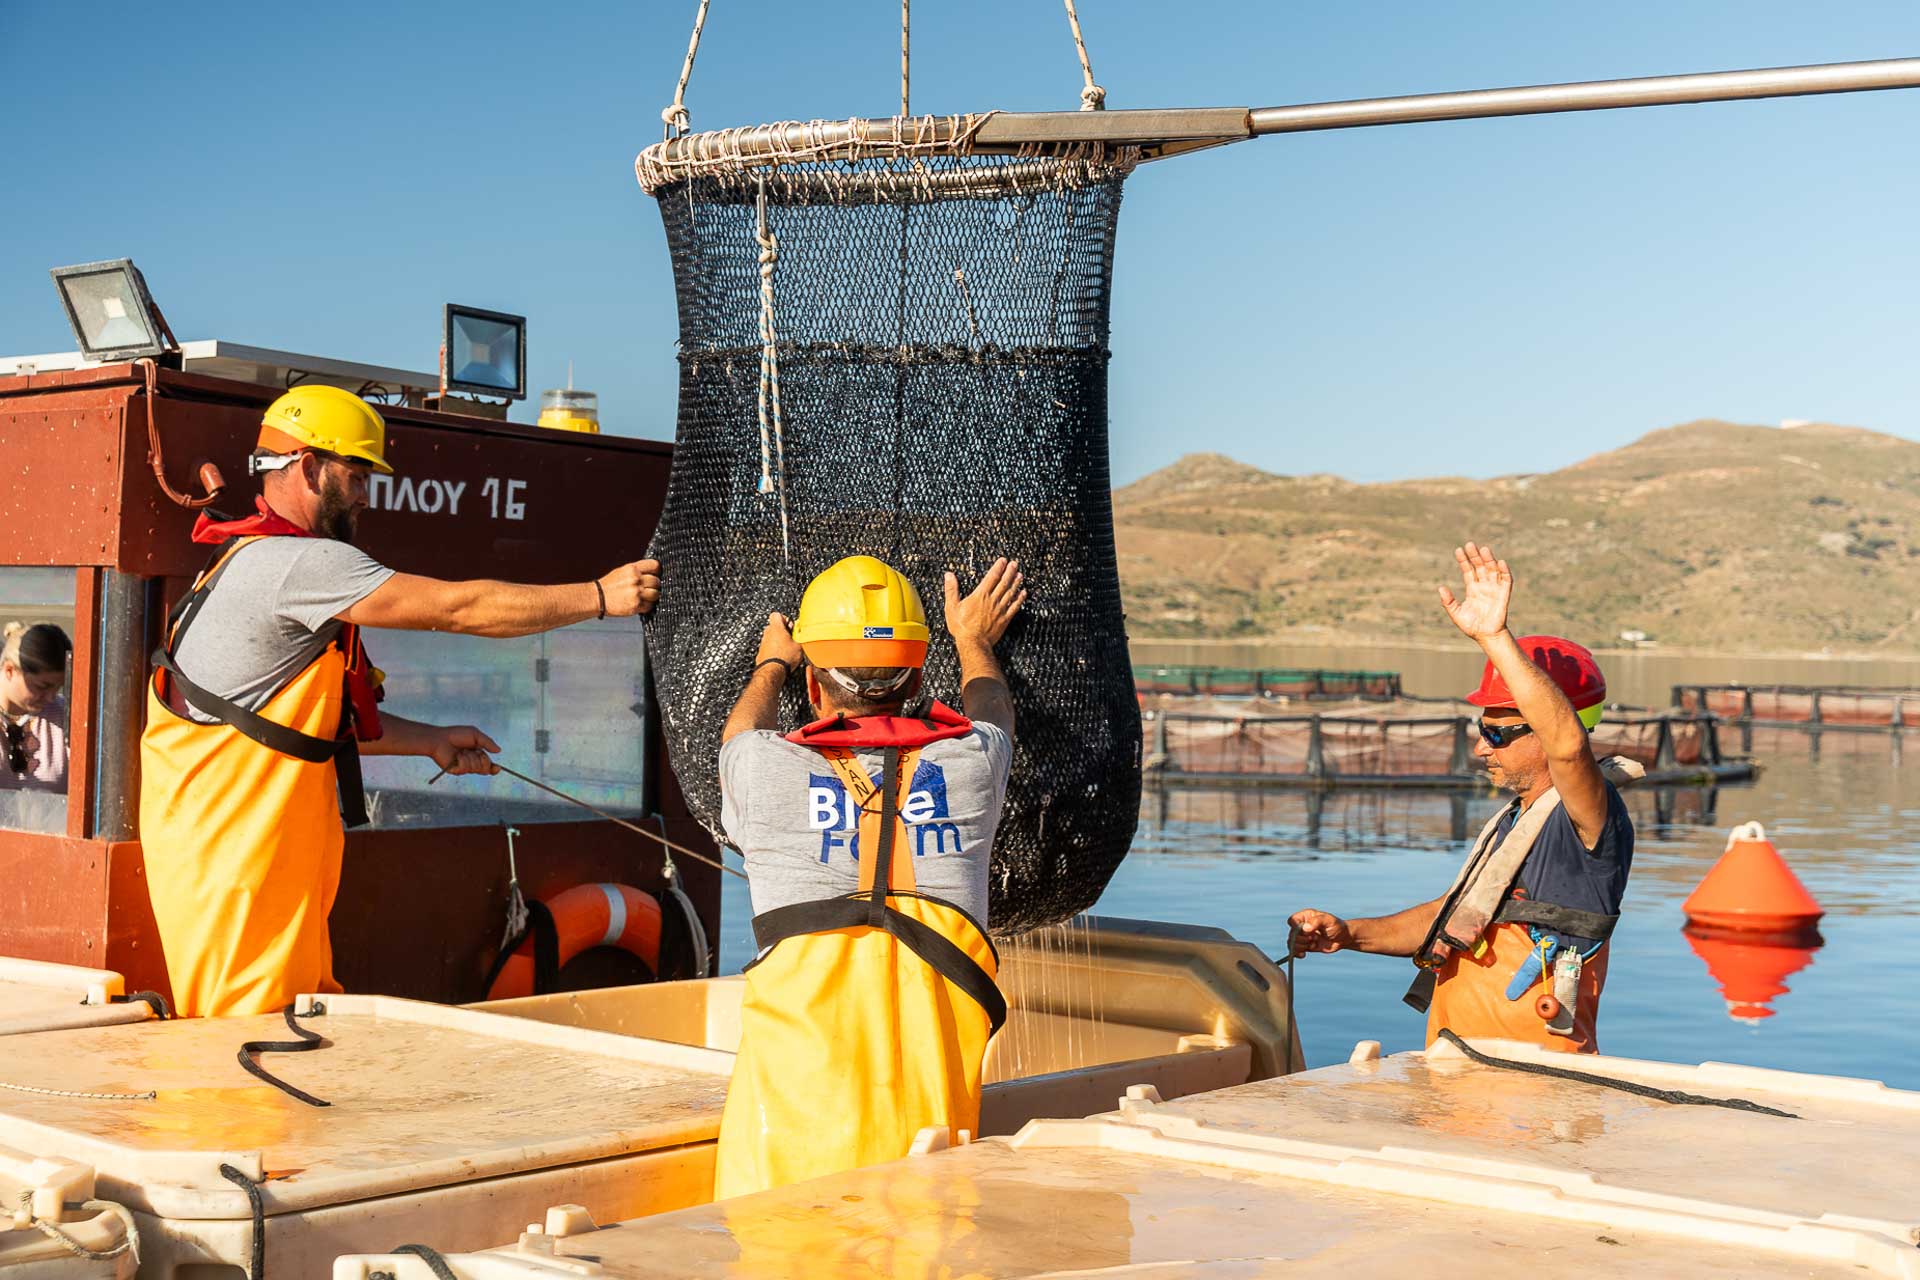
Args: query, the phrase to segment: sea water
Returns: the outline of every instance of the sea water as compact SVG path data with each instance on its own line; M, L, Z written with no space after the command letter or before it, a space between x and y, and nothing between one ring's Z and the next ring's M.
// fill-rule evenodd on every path
M1601 1007L1600 1042L1606 1053L1688 1063L1714 1060L1877 1079L1920 1090L1920 734L1906 756L1883 734L1757 732L1753 750L1764 769L1756 782L1736 787L1627 792L1638 835L1635 862ZM1149 790L1133 848L1094 908L1094 914L1213 925L1278 957L1284 952L1287 916L1307 906L1349 916L1387 913L1444 893L1472 836L1502 800L1490 791L1455 798L1439 792L1307 793L1269 790ZM1762 956L1779 970L1805 960L1762 1005L1734 974L1734 1004L1682 928L1681 903L1723 850L1732 826L1758 820L1827 913L1820 926L1823 945L1801 956ZM1345 953L1304 957L1295 965L1301 1034L1309 1066L1343 1061L1357 1040L1378 1039L1389 1052L1421 1046L1425 1020L1399 1000L1413 971L1403 959ZM722 967L734 973L751 957L750 910L742 882L727 877Z

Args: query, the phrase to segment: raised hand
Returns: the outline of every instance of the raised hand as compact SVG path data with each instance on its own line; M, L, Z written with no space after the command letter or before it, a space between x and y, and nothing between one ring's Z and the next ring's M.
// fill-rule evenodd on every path
M1491 549L1470 541L1454 552L1463 580L1463 594L1459 599L1445 586L1438 587L1440 601L1455 625L1466 635L1477 642L1494 637L1505 631L1513 587L1513 578L1507 562L1496 558Z
M1027 598L1018 562L1000 558L995 561L975 589L963 599L959 594L958 579L954 573L946 572L944 580L946 627L957 643L974 640L991 647L1001 639Z
M788 620L783 614L776 612L769 615L755 658L756 663L776 659L785 664L789 674L804 664L804 655L799 645L793 640Z

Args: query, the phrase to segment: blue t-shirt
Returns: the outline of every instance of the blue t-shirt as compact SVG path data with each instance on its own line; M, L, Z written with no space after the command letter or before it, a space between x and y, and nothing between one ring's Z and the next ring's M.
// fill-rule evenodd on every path
M1631 817L1616 787L1606 783L1607 818L1593 849L1588 851L1563 804L1547 820L1520 869L1512 896L1608 915L1618 915L1629 876L1634 847L1634 831ZM1508 836L1518 811L1514 810L1503 818L1496 835L1496 846ZM1564 941L1588 951L1598 940L1562 934Z

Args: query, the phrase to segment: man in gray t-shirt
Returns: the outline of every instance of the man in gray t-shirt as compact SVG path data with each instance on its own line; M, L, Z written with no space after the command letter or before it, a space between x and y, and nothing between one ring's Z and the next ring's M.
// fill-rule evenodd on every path
M387 473L385 420L368 403L338 387L305 384L287 392L266 409L249 470L263 477L256 515L237 521L199 520L194 540L224 547L217 568L195 587L188 609L170 629L142 742L141 833L148 891L178 1011L184 1016L240 1015L278 1010L302 992L335 991L326 921L340 879L344 832L337 801L357 798L353 753L425 756L449 774L494 774L497 744L475 726L439 726L375 711L371 674L356 643L334 645L348 625L515 638L590 619L647 612L659 594L656 562L626 563L597 581L540 587L485 580L447 581L392 571L351 545L373 472Z
M773 614L765 628L754 671L723 730L720 758L723 831L744 856L755 913L855 892L859 885L859 800L817 749L785 739L776 729L780 695L791 672L809 662L781 614ZM946 621L960 660L964 710L973 727L963 735L932 740L922 747L900 811L911 851L918 891L958 906L986 928L991 849L1006 794L1012 756L1013 704L993 650L1025 600L1018 565L999 560L971 595L961 599L954 574L946 574ZM870 720L899 716L920 688L920 671L916 668L821 668L816 663L807 669L808 694L817 716ZM877 787L885 786L880 748L856 749L857 766ZM875 560L865 563L897 579Z

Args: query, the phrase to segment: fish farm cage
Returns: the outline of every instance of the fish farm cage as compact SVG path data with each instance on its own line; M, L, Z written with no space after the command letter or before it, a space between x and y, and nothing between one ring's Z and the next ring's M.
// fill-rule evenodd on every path
M1906 729L1920 729L1920 688L1896 687L1733 684L1679 684L1672 687L1671 707L1684 711L1713 714L1729 724L1742 726L1898 733Z
M1141 695L1326 699L1397 700L1403 696L1400 673L1384 671L1307 669L1247 669L1210 666L1137 664L1132 667L1136 688Z
M1258 786L1328 788L1481 788L1488 784L1474 757L1476 711L1470 708L1437 715L1432 704L1408 701L1384 710L1370 705L1339 711L1264 714L1243 705L1190 709L1162 704L1143 707L1145 767L1149 784L1164 786ZM1597 753L1630 758L1647 768L1646 784L1701 785L1750 779L1757 772L1750 758L1725 756L1720 747L1718 718L1710 713L1622 708L1592 731Z

